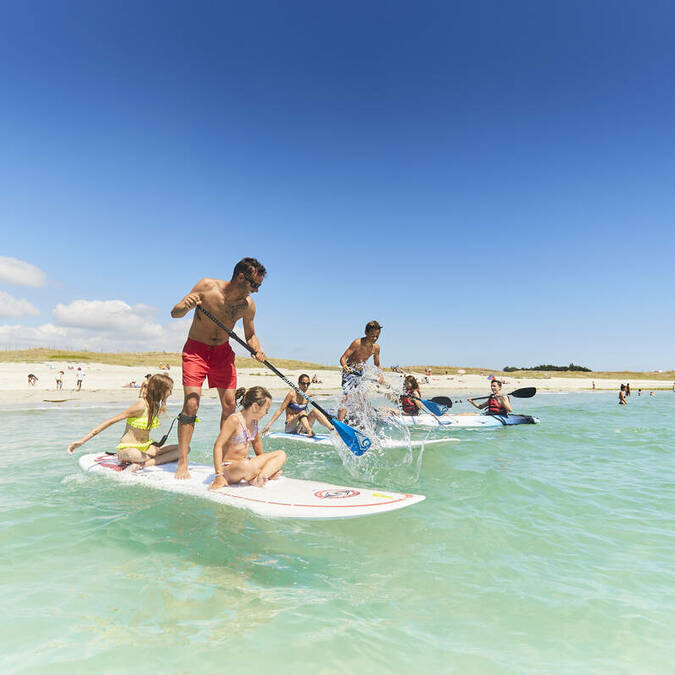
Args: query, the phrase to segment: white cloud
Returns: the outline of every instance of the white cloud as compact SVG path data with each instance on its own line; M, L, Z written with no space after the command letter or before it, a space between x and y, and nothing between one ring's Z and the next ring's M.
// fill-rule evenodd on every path
M54 322L35 327L16 325L0 327L0 346L12 348L26 348L38 346L71 349L85 349L93 351L161 351L180 352L188 333L191 320L190 316L163 324L154 321L158 309L142 304L130 305L120 300L97 301L77 300L67 305L59 304L54 309Z
M147 305L141 304L131 306L120 300L97 301L77 300L68 305L58 304L55 308L53 313L55 321L58 325L77 328L132 335L143 338L160 338L163 332L161 326L153 320L158 310Z
M0 256L0 280L11 284L28 286L36 288L44 286L47 280L46 274L39 268L29 263L16 258Z
M3 291L0 291L0 316L7 317L15 317L40 315L40 313L38 309L28 301L24 299L18 299Z

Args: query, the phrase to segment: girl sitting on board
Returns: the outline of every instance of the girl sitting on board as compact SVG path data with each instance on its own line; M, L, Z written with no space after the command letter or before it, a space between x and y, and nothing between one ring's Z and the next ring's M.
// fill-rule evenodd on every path
M277 410L261 432L264 436L279 416L285 411L286 415L285 422L285 433L296 434L303 434L313 438L315 434L312 428L314 422L318 420L321 424L332 431L334 426L317 410L307 412L308 402L293 390L290 390ZM306 374L301 374L298 379L298 385L305 393L311 384L310 377Z
M148 382L144 397L139 399L128 409L94 427L90 432L81 439L70 444L68 448L69 454L105 429L118 422L126 420L126 426L117 448L117 455L120 462L129 464L128 469L132 471L177 460L178 456L178 445L160 446L156 440L150 439L150 430L159 427L158 415L166 412L166 401L172 391L173 381L169 376L162 374L152 375Z
M492 379L491 384L492 393L486 401L480 404L474 402L470 397L466 400L479 409L487 408L487 414L492 415L507 415L513 411L508 395L501 395L502 382L496 379Z
M262 487L268 479L277 478L286 459L285 451L263 452L261 436L257 423L267 414L273 398L268 390L258 385L248 389L238 388L235 394L235 402L241 401L242 410L231 415L225 420L214 446L213 452L215 472L215 478L209 489L216 489L240 482L243 479L253 486ZM249 445L252 445L255 455L249 459Z

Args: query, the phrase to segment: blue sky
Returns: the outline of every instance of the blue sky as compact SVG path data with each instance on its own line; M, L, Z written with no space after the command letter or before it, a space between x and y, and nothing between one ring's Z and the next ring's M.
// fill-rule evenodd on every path
M29 2L5 2L0 23L0 231L0 346L86 346L92 349L181 349L188 327L169 318L170 308L204 275L228 279L235 261L250 254L265 263L269 275L256 299L258 335L268 355L332 363L373 317L381 322L383 364L514 365L576 362L594 368L675 369L672 352L675 152L675 59L672 36L675 8L670 2L276 2Z

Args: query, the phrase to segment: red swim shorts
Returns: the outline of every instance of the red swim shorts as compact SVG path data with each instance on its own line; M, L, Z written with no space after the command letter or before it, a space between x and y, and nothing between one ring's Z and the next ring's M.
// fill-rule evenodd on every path
M237 379L236 371L234 362L235 358L234 352L228 343L213 346L188 338L184 346L182 356L182 381L184 386L196 386L201 387L206 377L208 377L209 388L236 389Z

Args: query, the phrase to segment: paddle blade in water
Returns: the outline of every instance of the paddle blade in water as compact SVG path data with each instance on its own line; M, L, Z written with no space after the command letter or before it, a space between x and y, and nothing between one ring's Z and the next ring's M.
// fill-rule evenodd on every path
M338 420L333 418L331 421L340 437L354 455L359 456L363 455L371 446L371 440L362 433Z
M431 401L442 406L446 406L446 411L451 408L453 404L452 400L449 397L443 396L432 397Z

